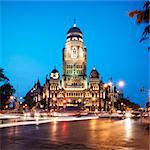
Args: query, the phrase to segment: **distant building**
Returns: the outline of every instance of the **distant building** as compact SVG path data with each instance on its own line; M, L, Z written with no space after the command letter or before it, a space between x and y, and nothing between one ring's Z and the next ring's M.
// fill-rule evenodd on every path
M55 67L50 73L49 77L47 76L44 84L41 88L39 81L34 86L28 93L34 93L33 99L35 102L39 102L44 99L46 106L47 104L47 108L56 109L63 107L72 106L76 106L88 109L92 111L98 110L107 109L109 100L111 101L110 97L114 96L114 95L109 93L115 92L115 97L116 97L117 92L111 89L114 86L110 87L109 85L106 87L103 82L101 78L100 74L94 67L91 71L89 76L88 77L86 71L87 59L86 61L87 50L85 47L81 30L74 24L74 26L70 28L68 32L67 33L66 43L65 44L65 48L63 48L63 57L62 61L63 65L62 72L62 78L61 80L59 72Z

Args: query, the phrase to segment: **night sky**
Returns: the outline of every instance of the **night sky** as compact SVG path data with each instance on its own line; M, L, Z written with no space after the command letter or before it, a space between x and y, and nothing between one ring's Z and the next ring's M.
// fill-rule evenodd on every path
M17 96L25 96L26 92L30 90L39 77L42 84L44 83L46 75L50 73L54 66L58 69L61 75L62 69L62 50L65 45L66 38L66 34L70 27L72 27L74 22L75 17L77 25L82 31L85 45L87 49L87 71L88 77L92 68L94 67L99 71L104 82L107 82L111 76L115 85L120 79L124 80L126 84L123 89L126 97L130 98L135 102L139 104L144 105L146 101L146 94L139 93L141 86L145 86L145 90L148 90L148 50L147 52L148 42L138 43L142 33L145 24L137 25L135 20L128 17L128 12L135 9L142 9L144 2L66 2L2 2L1 0L0 5L1 15L0 32L0 67L4 68L5 74L9 77L11 82L17 90Z

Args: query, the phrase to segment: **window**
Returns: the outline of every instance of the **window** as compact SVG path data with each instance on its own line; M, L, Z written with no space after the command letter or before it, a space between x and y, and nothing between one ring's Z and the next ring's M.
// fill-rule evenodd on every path
M82 65L77 65L78 70L79 69L82 69Z
M74 67L71 65L67 65L67 69L72 69Z
M72 74L72 70L67 70L67 74Z
M96 96L97 98L97 94L96 92Z
M73 37L72 40L78 40L78 38L77 37Z
M77 51L76 47L73 47L71 56L73 57L71 58L76 58L77 56Z
M55 97L57 97L57 93L55 93Z
M92 93L92 97L94 97L94 93Z

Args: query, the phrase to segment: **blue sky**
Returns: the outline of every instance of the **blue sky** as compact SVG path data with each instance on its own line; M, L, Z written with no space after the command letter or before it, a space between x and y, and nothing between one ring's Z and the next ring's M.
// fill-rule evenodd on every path
M105 82L108 82L109 78L112 77L115 84L122 78L127 84L124 88L125 96L130 97L133 101L143 105L146 100L146 94L140 93L140 87L144 85L146 90L148 87L148 51L146 50L148 46L148 42L138 43L145 25L136 25L135 19L133 20L128 17L128 11L135 9L141 9L143 5L143 2L100 2L32 2L27 2L0 2L1 12L1 17L0 32L2 33L0 39L0 67L3 67L7 76L9 77L11 82L17 90L17 96L24 96L27 91L32 87L35 82L39 78L42 83L44 83L46 74L50 73L52 69L56 66L60 73L62 72L62 48L65 46L66 34L70 27L72 27L74 18L76 18L77 25L83 33L85 46L87 47L87 73L89 76L90 70L95 66Z

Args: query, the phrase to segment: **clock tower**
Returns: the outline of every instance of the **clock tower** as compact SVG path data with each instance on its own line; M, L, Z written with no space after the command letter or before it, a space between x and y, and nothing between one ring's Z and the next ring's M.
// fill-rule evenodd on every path
M87 89L87 85L86 66L86 49L84 46L83 38L81 30L77 27L76 28L76 24L74 22L74 26L70 28L68 32L67 31L67 36L66 40L65 47L63 50L63 66L62 83L62 87L65 89L71 89L75 90L79 89L82 90Z

